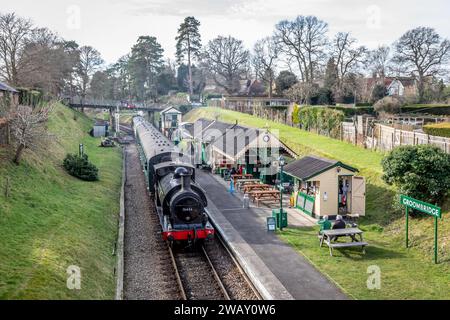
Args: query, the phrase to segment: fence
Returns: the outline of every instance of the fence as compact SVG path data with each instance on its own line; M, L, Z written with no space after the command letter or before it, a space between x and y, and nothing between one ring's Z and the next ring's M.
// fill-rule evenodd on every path
M377 124L375 130L375 134L371 141L368 139L367 147L383 151L389 151L399 146L410 145L433 145L438 147L446 153L450 153L450 138L439 137L417 132L400 130L383 125Z
M10 142L10 130L8 124L0 118L0 146L3 145L8 145Z

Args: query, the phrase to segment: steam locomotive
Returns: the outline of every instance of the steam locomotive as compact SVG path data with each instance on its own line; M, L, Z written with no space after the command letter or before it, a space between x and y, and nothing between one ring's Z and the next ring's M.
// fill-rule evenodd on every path
M206 214L207 200L204 192L195 181L195 168L191 163L191 158L185 155L176 148L172 142L142 117L133 117L133 124L134 130L148 186L148 190L154 199L159 219L162 229L162 236L165 241L174 242L195 242L199 240L212 239L215 232Z

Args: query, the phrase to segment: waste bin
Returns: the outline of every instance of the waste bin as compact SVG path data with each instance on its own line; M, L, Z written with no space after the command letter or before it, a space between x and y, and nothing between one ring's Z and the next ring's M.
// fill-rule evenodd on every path
M244 195L243 204L243 208L245 209L249 209L250 205L250 199L248 194L246 194Z
M276 218L277 222L277 228L280 229L287 228L288 226L288 216L286 211L284 210L280 213L281 210L279 209L274 209L272 212L272 216Z

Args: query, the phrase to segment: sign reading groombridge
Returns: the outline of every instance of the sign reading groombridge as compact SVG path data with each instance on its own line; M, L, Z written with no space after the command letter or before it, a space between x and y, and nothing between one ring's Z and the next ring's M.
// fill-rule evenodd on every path
M429 215L435 217L435 229L434 252L434 260L437 265L438 261L438 220L442 218L442 213L441 208L431 204L402 195L400 201L402 206L406 207L406 247L409 248L409 209L413 209Z

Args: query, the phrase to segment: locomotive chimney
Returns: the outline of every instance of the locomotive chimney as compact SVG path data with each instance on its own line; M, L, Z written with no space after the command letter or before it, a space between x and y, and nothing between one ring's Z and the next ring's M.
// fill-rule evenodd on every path
M182 190L190 190L191 188L191 175L187 169L185 168L179 168L175 170L175 175L181 179Z

